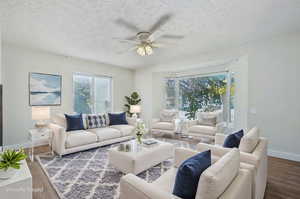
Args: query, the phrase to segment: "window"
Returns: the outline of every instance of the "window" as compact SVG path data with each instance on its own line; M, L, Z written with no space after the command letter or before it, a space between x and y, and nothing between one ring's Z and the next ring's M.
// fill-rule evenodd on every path
M74 91L74 111L78 113L98 113L107 112L111 111L112 107L112 78L108 77L99 76L95 76L79 74L75 74L73 77Z
M195 119L197 110L209 111L223 109L224 120L232 123L234 119L233 115L234 111L234 81L233 74L225 73L218 73L202 76L204 75L187 76L183 77L171 78L166 78L166 109L177 109L181 111L182 115L189 119Z
M166 108L169 109L173 109L177 107L177 103L176 88L176 80L174 79L166 79Z

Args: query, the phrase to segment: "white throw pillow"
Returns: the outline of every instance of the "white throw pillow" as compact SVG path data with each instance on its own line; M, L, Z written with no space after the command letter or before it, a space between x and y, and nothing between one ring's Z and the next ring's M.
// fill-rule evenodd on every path
M165 122L171 122L175 119L176 119L178 112L179 111L173 110L163 110L160 114L160 121Z
M217 114L214 112L201 112L200 114L199 112L199 116L198 123L201 125L212 126L216 126L217 122Z
M260 137L259 133L259 129L257 127L253 127L248 133L242 137L239 147L240 151L248 153L252 153L255 149L259 141L259 137Z
M238 174L240 165L240 158L239 149L235 148L218 160L213 164L209 167L201 174L197 190L196 199L217 199L227 188L232 182Z

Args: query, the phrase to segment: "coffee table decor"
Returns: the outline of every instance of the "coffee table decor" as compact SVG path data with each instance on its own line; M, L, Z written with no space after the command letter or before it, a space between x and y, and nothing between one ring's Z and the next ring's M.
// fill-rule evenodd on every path
M143 121L139 121L138 123L137 121L137 127L136 125L135 131L136 137L139 144L142 144L142 138L145 133L146 133L146 129L145 124Z

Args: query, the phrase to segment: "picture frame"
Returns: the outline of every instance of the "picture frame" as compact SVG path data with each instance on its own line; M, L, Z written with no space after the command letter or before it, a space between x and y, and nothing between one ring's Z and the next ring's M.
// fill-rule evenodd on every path
M32 106L59 106L61 105L62 91L62 76L53 74L39 73L38 73L33 72L29 73L29 105Z

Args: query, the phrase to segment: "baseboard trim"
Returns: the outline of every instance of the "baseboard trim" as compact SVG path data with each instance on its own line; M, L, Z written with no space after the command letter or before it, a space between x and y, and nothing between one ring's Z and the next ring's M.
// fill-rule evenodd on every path
M292 153L284 152L273 150L269 150L268 153L269 156L280 158L286 159L294 161L300 162L300 154L296 154Z

